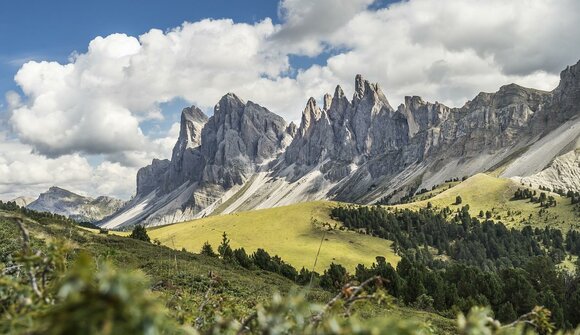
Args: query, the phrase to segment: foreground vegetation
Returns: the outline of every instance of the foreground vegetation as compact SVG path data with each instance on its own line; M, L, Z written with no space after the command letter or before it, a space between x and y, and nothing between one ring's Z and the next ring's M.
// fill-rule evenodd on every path
M368 269L363 266L357 267L357 278L364 278L372 274L379 274L389 280L388 290L390 294L403 300L407 303L448 313L465 312L475 305L486 305L491 307L501 321L512 321L536 305L545 305L553 311L553 321L560 327L570 328L580 323L580 275L558 270L555 265L571 255L578 256L580 252L580 234L573 230L568 231L566 238L559 229L533 229L528 226L522 230L509 229L490 220L470 216L467 204L455 213L446 208L442 209L424 208L417 212L406 209L390 211L380 206L368 207L351 206L333 208L332 213L334 218L343 222L346 227L393 240L396 248L403 258L395 270L387 264Z
M535 228L526 221L514 229L501 223L496 210L483 208L474 212L470 203L472 196L444 194L453 188L426 199L422 208L414 204L394 207L339 206L326 202L302 204L290 207L215 217L148 230L138 226L124 237L110 234L105 230L81 228L70 220L59 216L25 210L11 204L0 204L0 270L1 333L62 334L66 333L107 334L157 333L252 334L498 334L551 333L558 329L573 330L580 322L580 279L576 262L580 253L580 233L573 229ZM511 202L527 201L543 211L559 207L566 199L515 189ZM282 243L281 251L296 259L290 261L270 251ZM300 257L300 247L310 234L315 236L303 250L309 251ZM325 258L318 271L310 271L319 258ZM557 263L568 263L566 272L557 268ZM355 256L339 258L354 250ZM432 201L443 196L444 202ZM200 235L204 229L212 234Z
M303 287L277 274L257 268L247 269L218 257L174 250L136 239L92 232L51 214L44 214L33 220L22 211L0 210L0 227L1 267L0 303L3 307L0 318L0 333L25 334L65 333L79 326L79 333L91 333L90 326L95 334L108 333L99 328L108 324L112 328L110 334L128 334L145 332L119 328L133 317L138 318L134 325L147 324L154 329L153 333L174 333L170 329L182 331L208 333L226 333L226 327L235 334L243 321L257 310L274 308L287 315L292 309L279 310L284 306L294 307L294 302L314 311L333 299L334 293L320 289L317 283ZM448 333L453 327L451 321L435 314L373 300L359 303L351 311L354 320L381 318L387 316L416 320L408 323L427 325L435 334ZM335 317L340 323L348 322L337 309L342 304L338 304L327 312L318 329ZM30 233L29 251L24 252L19 224L20 219ZM29 269L34 273L40 292L40 296L32 290ZM148 313L159 314L159 318L147 320ZM62 329L55 324L70 324L71 329ZM66 319L62 315L55 319L60 311L71 316ZM275 297L278 291L280 298Z

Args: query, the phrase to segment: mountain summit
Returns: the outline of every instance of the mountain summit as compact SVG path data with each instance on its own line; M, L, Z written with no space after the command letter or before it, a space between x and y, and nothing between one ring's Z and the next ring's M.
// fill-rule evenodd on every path
M449 179L493 170L505 177L534 181L541 185L555 183L540 173L545 169L562 167L562 163L552 163L553 159L575 150L580 136L580 62L563 70L558 88L548 92L523 87L513 84L502 86L496 93L481 93L460 108L450 108L438 102L432 103L415 96L409 96L395 110L379 87L357 74L352 99L348 99L341 87L337 86L333 94L324 94L321 109L313 97L307 101L299 126L286 124L282 118L256 103L244 101L232 93L224 95L215 107L213 116L208 118L195 107L185 108L182 114L180 135L170 160L156 160L139 171L137 178L137 194L131 202L116 214L101 223L105 227L112 228L140 223L154 225L171 223L208 215L284 205L318 199L333 199L368 204L386 198L394 200ZM569 154L555 162L567 161L566 168L557 169L573 177L556 178L558 186L577 191L578 183L565 183L579 173L578 154Z
M96 198L86 197L56 186L51 186L47 192L41 193L37 199L26 205L26 208L42 212L48 212L63 215L71 218L77 221L84 221L93 222L98 221L114 213L124 206L124 201L106 196L100 196Z

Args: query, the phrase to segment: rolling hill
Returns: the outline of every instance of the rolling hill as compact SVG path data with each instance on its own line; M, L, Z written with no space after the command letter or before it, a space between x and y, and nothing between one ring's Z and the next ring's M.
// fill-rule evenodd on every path
M457 209L467 204L470 206L470 212L472 216L478 216L480 211L491 211L495 221L502 221L507 227L521 228L525 224L529 224L535 227L545 227L558 228L565 231L571 228L580 228L580 213L575 212L570 200L555 193L535 189L537 193L545 192L555 198L557 205L546 209L540 214L541 207L538 203L533 203L528 200L512 200L514 193L518 188L522 189L530 187L516 182L510 179L495 177L491 175L481 173L473 176L460 183L454 182L444 184L427 193L415 196L416 201L406 204L399 205L395 207L415 209L428 206L429 201L433 206L442 207L448 206L453 209ZM456 206L455 202L457 196L462 197L462 203Z
M391 242L381 239L348 231L342 231L334 228L338 223L329 218L329 209L336 204L334 202L317 201L287 206L225 215L213 216L191 221L150 229L149 234L152 239L158 239L164 245L178 249L184 248L195 252L199 250L204 242L208 241L216 248L220 243L223 232L226 232L234 248L243 247L250 253L261 247L271 254L277 254L298 269L304 267L312 269L322 238L324 238L315 270L321 272L333 262L342 264L352 271L359 262L369 266L374 262L376 256L383 256L395 266L399 259L390 248Z
M316 267L316 271L322 271L332 262L339 263L352 270L359 263L370 265L378 255L385 256L390 263L395 265L400 258L391 248L391 242L370 236L348 231L340 230L340 224L329 217L329 210L340 202L314 201L287 206L222 215L211 216L200 219L149 229L149 233L152 238L171 248L198 251L206 240L216 248L221 241L224 231L228 235L234 248L244 247L250 253L261 247L272 254L277 254L297 268L305 267L311 269L324 234L324 239ZM524 200L512 200L515 190L529 188L510 179L495 177L481 172L461 182L447 182L425 193L419 194L412 198L413 202L389 207L416 209L426 207L428 203L440 208L449 207L454 210L469 204L471 216L478 216L481 212L491 211L494 221L504 223L507 227L522 228L526 225L543 228L547 226L565 231L580 227L580 215L571 204L569 199L552 192L545 192L555 198L557 205L543 210L539 204ZM455 205L456 196L462 197L462 204Z
M234 317L241 320L249 315L257 304L270 302L274 293L287 294L301 290L297 284L286 278L274 273L258 269L246 269L214 257L180 251L113 234L98 234L97 230L80 227L64 217L31 211L26 209L14 210L0 209L0 268L5 269L14 262L12 255L18 254L22 247L17 221L22 220L30 235L30 240L35 251L50 253L54 246L65 246L69 252L70 268L74 268L74 260L81 254L91 255L97 263L109 262L129 273L142 272L147 276L150 289L155 292L155 299L167 307L169 316L182 324L194 323L197 317L210 306L203 308L208 299L215 304L210 308L227 309L227 317ZM389 317L408 320L415 320L428 325L432 334L449 334L454 329L453 320L449 319L437 314L413 308L395 305L390 309L383 309L381 305L363 304L356 311L355 315L365 320ZM15 330L37 327L42 324L38 318L28 322L20 322L31 313L27 310L23 310L21 315L14 319L0 318L0 330L4 330L15 325L20 328L9 328L14 333L20 333ZM308 288L308 300L314 302L328 302L334 294L316 287ZM330 203L309 203L309 207L315 218L320 217ZM7 272L3 272L3 279L8 278ZM84 272L98 271L98 269L88 269ZM175 225L164 228L175 228L180 225ZM296 219L300 218L291 214L291 218ZM329 234L331 242L334 235Z

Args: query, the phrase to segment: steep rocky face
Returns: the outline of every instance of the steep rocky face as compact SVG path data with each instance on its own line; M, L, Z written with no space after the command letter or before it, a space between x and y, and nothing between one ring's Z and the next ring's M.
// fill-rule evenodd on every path
M333 98L324 97L325 109L317 110L313 98L307 105L297 135L286 153L286 162L295 164L301 173L296 179L310 171L304 166L313 166L323 161L328 160L320 169L327 179L338 183L330 193L330 197L347 201L360 201L379 184L388 181L389 185L383 192L395 187L394 177L402 173L415 180L404 182L413 184L412 189L421 184L424 178L419 170L432 174L450 161L463 162L468 165L465 169L457 168L456 174L469 174L488 169L531 141L536 140L578 113L576 107L580 101L569 102L577 98L579 89L576 66L563 71L561 85L553 93L526 88L513 84L502 86L496 93L481 93L460 108L450 108L442 104L427 102L416 96L406 97L405 102L394 111L377 85L370 84L358 75L355 80L355 92L351 102L346 99L338 87ZM557 122L547 121L555 114L560 114ZM416 173L408 172L414 165ZM495 159L482 160L486 155ZM564 108L572 110L562 114ZM451 174L454 170L448 170L444 174Z
M277 157L290 142L297 129L292 123L289 127L281 117L250 101L246 103L235 95L230 93L221 98L214 110L214 115L208 119L200 110L194 107L184 109L182 113L180 136L174 148L171 160L153 160L152 164L139 170L137 176L137 195L126 208L101 224L106 227L113 227L138 223L149 224L169 223L191 218L220 199L231 187L240 186L255 173Z
M137 174L137 195L145 195L155 190L165 183L165 179L166 181L167 172L171 162L168 160L164 160L154 159L151 164L147 166L140 169Z
M101 196L95 199L82 196L61 188L52 186L47 192L40 194L40 196L26 207L33 210L44 212L48 212L57 214L67 216L77 221L83 221L96 222L114 213L124 206L125 202L121 200L105 196Z
M201 133L204 126L207 122L209 118L198 108L194 106L186 108L182 111L179 137L173 149L171 161L168 170L166 179L162 187L164 192L168 192L191 180L198 180L201 174L200 170L203 164L203 160L198 149L201 144Z
M203 160L200 156L199 151L199 147L201 143L201 132L208 118L199 108L194 106L183 109L181 114L180 131L177 141L173 148L171 160L162 160L154 159L151 164L139 170L137 176L137 196L143 196L157 190L163 193L167 193L183 184L192 180L198 180L201 174L200 170L203 166Z
M187 149L198 147L201 143L201 132L205 124L208 120L208 118L198 107L193 106L184 109L181 114L180 127L180 131L178 139L173 149L171 161L175 161L179 160Z
M206 120L199 110L191 108L183 112L181 133L171 161L157 161L138 172L138 195L129 207L105 223L111 227L138 223L153 224L168 223L210 214L276 206L317 199L332 199L362 203L372 203L390 194L394 200L421 187L428 188L447 179L493 170L504 167L502 176L515 178L534 175L550 167L540 178L569 175L569 179L576 179L575 164L578 154L551 161L558 155L570 151L570 145L580 137L580 63L563 71L560 84L553 92L547 92L526 88L513 84L502 86L497 92L480 94L460 108L450 108L438 102L432 103L415 96L406 97L404 103L394 110L378 85L370 83L357 74L352 99L347 98L340 86L336 87L333 95L324 94L321 108L314 98L309 99L303 111L300 125L286 125L283 119L254 103L243 101L233 94L226 94L216 106L212 117Z
M260 164L271 159L285 147L289 136L286 123L281 117L250 101L245 103L235 95L230 93L224 96L215 107L214 114L203 129L201 134L202 140L201 153L206 162L202 178L203 182L221 185L227 189L234 185L241 184L254 172L255 164Z
M412 145L424 152L416 155L419 160L431 156L442 155L447 157L456 156L470 157L480 154L485 151L491 152L512 145L524 135L529 136L529 124L533 118L551 99L551 93L526 88L513 84L501 87L497 93L481 93L462 107L451 109L441 104L425 102L419 97L406 97L405 105L398 107L407 116Z
M540 130L544 128L552 129L572 117L578 117L580 114L580 61L576 64L568 67L561 72L559 85L553 92L553 97L549 107L542 110L534 125L535 129Z
M385 96L377 84L372 84L357 75L355 79L355 94L350 102L339 85L331 98L328 94L324 96L324 106L322 110L316 106L316 102L312 97L308 102L302 116L301 124L293 141L286 151L285 157L286 163L307 166L313 166L327 161L322 168L323 173L332 180L340 180L351 172L350 163L362 164L376 154L400 149L408 143L408 127L406 117L402 112L393 110Z

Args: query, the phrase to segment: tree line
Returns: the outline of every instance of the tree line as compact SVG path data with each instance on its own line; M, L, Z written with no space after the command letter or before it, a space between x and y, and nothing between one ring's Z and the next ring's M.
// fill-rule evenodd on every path
M502 321L511 321L523 312L536 305L546 306L553 312L552 317L557 326L569 328L580 323L580 276L557 270L556 265L571 255L580 255L580 233L572 229L565 235L558 229L525 227L521 230L509 229L502 224L485 219L481 220L470 216L467 205L458 210L425 208L418 211L403 209L388 210L383 207L341 206L330 211L333 218L342 222L345 227L393 241L395 251L403 257L395 269L381 258L369 268L359 264L354 275L359 280L372 275L380 275L386 278L389 293L406 303L421 308L430 309L451 315L478 305L489 305Z

